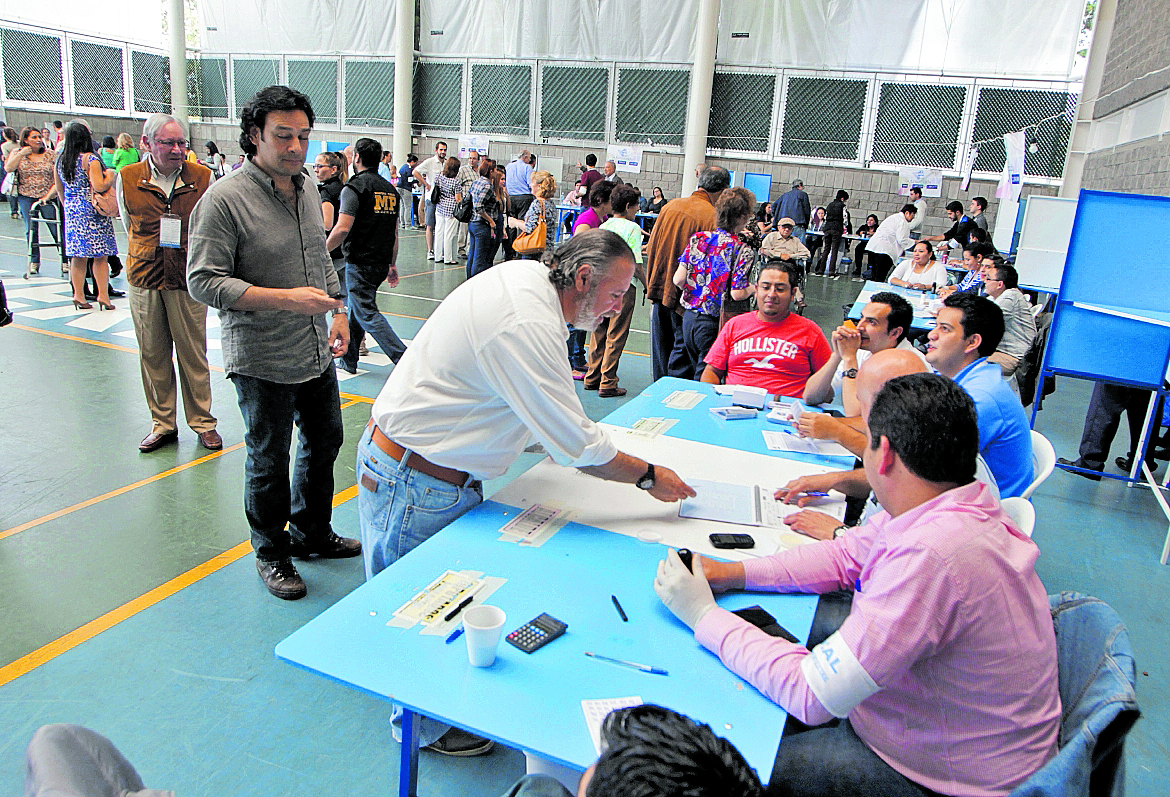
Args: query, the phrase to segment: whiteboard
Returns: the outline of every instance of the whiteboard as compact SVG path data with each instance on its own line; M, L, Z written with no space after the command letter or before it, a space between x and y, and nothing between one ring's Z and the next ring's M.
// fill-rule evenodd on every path
M1060 287L1077 207L1077 199L1032 195L1027 199L1016 260L1020 285L1057 294Z

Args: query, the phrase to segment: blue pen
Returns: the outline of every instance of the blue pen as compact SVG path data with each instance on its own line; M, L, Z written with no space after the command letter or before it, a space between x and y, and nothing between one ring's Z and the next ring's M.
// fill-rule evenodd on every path
M587 651L584 655L597 659L633 669L648 673L666 676L669 672L664 669L625 660L618 659Z
M822 491L818 491L814 490L812 491L805 491L805 495L816 497L827 497L829 496L828 492Z
M450 644L460 636L464 633L464 628L461 626L455 630L446 638L445 643Z

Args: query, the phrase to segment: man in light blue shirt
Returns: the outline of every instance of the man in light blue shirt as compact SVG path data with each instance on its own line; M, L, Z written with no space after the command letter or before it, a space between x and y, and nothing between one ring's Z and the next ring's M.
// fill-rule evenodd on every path
M1001 368L987 359L996 350L1004 333L1003 313L995 303L985 297L967 293L948 296L937 317L936 327L928 335L927 362L939 372L955 381L971 396L976 405L980 442L980 451L997 483L1002 497L1019 496L1033 481L1031 438L1026 415L1020 402L1004 380Z
M527 150L523 150L516 159L506 165L505 169L506 181L506 190L510 196L531 195L531 187L530 183L535 157Z

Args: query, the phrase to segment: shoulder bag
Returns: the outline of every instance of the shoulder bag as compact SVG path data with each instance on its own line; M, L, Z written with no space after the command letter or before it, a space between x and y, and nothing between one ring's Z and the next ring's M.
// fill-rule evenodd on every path
M462 193L462 198L456 204L453 211L453 215L456 220L461 223L468 223L472 220L473 214L473 204L470 190L465 188Z
M97 214L106 217L115 218L119 216L119 209L117 199L115 195L116 183L101 193L94 190L91 183L89 191L90 193L89 199ZM103 171L106 169L103 164ZM101 163L100 158L97 162Z
M518 236L513 244L513 249L517 254L530 256L542 254L546 247L547 239L547 229L544 199L535 200L540 203L540 211L539 220L532 231Z

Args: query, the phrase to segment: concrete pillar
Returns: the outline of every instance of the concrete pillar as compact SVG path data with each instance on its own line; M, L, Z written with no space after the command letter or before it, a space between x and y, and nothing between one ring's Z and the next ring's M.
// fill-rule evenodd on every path
M1093 37L1090 47L1083 88L1078 100L1076 120L1070 138L1059 196L1063 197L1076 198L1080 191L1084 166L1092 141L1094 126L1093 119L1095 103L1100 94L1104 69L1112 36L1117 0L1099 0Z
M395 61L393 145L394 163L405 164L411 147L412 111L412 90L415 16L413 0L396 0L396 38Z
M187 93L187 68L185 28L184 0L169 0L168 7L170 84L171 94L172 114L186 126L189 120L189 113Z
M705 162L713 80L717 47L718 27L721 0L700 0L695 61L692 69L684 144L683 179L681 196L689 196L697 187L696 165Z

